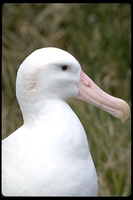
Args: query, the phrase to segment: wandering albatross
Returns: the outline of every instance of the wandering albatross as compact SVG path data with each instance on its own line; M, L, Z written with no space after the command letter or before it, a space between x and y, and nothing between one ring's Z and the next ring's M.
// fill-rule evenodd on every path
M94 164L91 156L87 139L83 126L78 118L69 106L66 101L71 98L78 98L106 111L115 117L124 121L129 117L130 111L128 104L124 101L118 98L113 97L103 91L83 72L79 63L71 54L63 50L53 47L47 47L36 50L27 57L20 66L17 74L16 85L16 94L23 116L24 124L10 135L2 141L2 194L5 196L97 196L98 190L97 176Z

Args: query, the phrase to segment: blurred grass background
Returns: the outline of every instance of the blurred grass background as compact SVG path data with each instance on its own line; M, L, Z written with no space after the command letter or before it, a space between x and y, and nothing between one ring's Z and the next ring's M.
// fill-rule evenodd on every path
M36 49L48 46L55 46L63 49L69 52L76 57L85 72L104 90L114 96L124 99L130 106L131 91L130 93L131 55L131 8L130 4L112 4L108 3L104 4L94 4L90 3L86 4L61 4L4 4L2 10L2 138L6 137L23 124L21 112L15 94L15 84L16 74L20 64L30 53ZM99 187L99 196L128 196L131 192L131 138L130 119L123 123L109 115L109 114L94 107L78 100L73 99L68 101L71 106L80 119L86 131L92 156L95 164L98 175Z

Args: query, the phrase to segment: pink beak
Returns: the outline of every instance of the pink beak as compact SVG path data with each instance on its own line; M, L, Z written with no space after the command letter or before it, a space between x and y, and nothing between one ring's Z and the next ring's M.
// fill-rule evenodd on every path
M130 113L130 109L127 103L124 101L118 98L112 96L106 93L97 86L82 70L81 73L81 80L79 84L77 85L78 87L79 93L77 97L75 97L82 100L106 111L115 117L122 120L122 122L123 122L129 118Z

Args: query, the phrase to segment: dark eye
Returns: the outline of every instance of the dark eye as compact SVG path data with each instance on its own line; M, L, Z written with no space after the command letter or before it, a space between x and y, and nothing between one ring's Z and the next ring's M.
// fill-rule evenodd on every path
M65 65L63 67L62 65L62 70L65 70L63 71L67 70L68 67Z

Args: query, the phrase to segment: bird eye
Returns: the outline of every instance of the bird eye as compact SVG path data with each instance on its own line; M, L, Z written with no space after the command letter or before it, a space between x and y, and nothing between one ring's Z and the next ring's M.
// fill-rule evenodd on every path
M68 67L65 65L63 67L62 65L62 70L65 70L63 71L67 70Z

